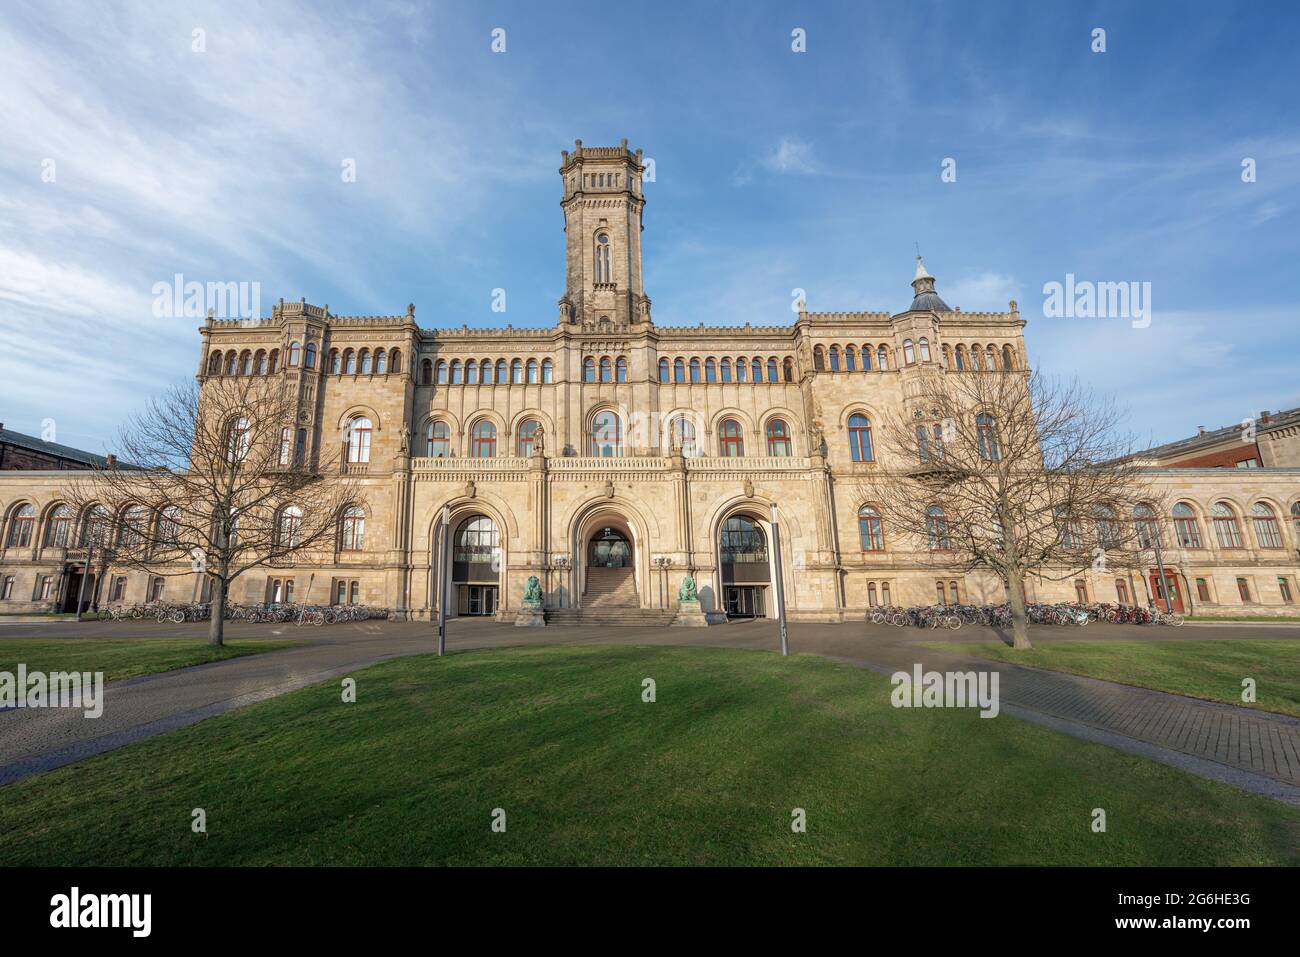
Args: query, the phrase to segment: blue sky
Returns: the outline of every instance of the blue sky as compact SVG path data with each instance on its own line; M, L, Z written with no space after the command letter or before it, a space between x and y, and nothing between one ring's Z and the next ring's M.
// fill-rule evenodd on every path
M1132 409L1134 431L1161 441L1300 402L1296 210L1300 172L1294 64L1300 5L1177 3L480 3L250 4L5 4L0 23L0 422L31 434L52 418L60 442L105 452L119 423L148 396L197 368L195 320L153 316L151 288L180 272L187 280L260 282L264 314L274 299L303 297L343 314L396 314L414 301L421 326L552 325L564 283L559 150L628 140L655 160L656 182L646 185L645 279L659 325L788 323L792 288L806 289L810 310L904 310L917 242L948 304L975 311L1020 302L1031 359L1048 372L1082 376ZM1046 318L1042 285L1070 274L1087 280L1151 282L1153 323L1143 330L1122 319ZM507 314L491 312L492 289L507 290ZM807 53L791 52L792 29L806 30ZM1095 27L1106 29L1106 53L1090 51ZM491 52L492 29L505 29L506 52ZM956 160L956 182L940 181L944 158ZM1242 162L1256 160L1257 182L1242 183ZM340 176L344 159L356 160L356 182ZM194 29L204 30L206 52L193 52Z

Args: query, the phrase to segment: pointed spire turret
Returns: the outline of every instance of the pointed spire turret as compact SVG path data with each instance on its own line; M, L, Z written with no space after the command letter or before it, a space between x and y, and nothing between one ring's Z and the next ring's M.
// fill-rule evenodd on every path
M935 291L935 279L927 270L919 253L916 257L916 272L911 284L914 290L914 298L909 311L951 312L950 308Z

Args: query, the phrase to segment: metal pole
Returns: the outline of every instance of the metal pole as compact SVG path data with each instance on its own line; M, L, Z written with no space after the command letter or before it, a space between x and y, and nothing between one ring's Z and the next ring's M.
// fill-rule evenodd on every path
M93 559L94 539L93 534L88 541L88 551L79 585L76 607L77 620L81 621L82 603L86 585L86 578L91 572L91 564Z
M779 527L777 517L777 508L774 503L771 507L771 519L773 544L774 574L776 607L780 634L781 652L783 656L788 656L788 638L784 604L782 563Z
M438 605L438 655L442 657L445 653L446 611L448 587L449 551L450 536L449 531L449 509L445 506L442 512L442 527L437 576L439 592Z

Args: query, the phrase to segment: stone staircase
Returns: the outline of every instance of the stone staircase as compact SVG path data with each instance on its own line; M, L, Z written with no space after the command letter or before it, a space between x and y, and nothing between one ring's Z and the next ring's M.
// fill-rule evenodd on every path
M635 586L634 569L630 567L618 568L588 568L586 575L586 587L581 608L548 609L546 613L547 623L556 625L577 624L614 626L625 625L670 625L676 616L675 610L641 608Z

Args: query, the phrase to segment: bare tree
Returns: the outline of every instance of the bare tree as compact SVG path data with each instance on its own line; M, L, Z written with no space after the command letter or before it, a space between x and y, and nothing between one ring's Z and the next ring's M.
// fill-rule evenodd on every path
M210 378L203 384L183 384L150 401L120 434L118 456L74 484L66 494L81 514L112 520L113 530L98 537L109 540L113 564L143 569L158 575L208 574L212 583L210 644L222 645L225 611L231 584L241 575L259 566L281 566L331 549L342 510L356 498L355 485L339 474L339 455L331 450L312 461L295 427L292 385L279 377L252 376Z
M880 509L889 528L913 543L917 557L939 566L990 570L1004 583L1012 616L1014 647L1029 648L1024 581L1029 575L1061 581L1086 569L1103 569L1112 557L1125 567L1131 565L1141 527L1131 519L1135 505L1154 502L1154 494L1140 467L1131 460L1132 440L1118 431L1121 414L1110 400L1101 400L1075 382L1065 384L1023 371L959 371L930 370L909 383L903 410L889 415L878 430L881 468L862 483L864 498Z

